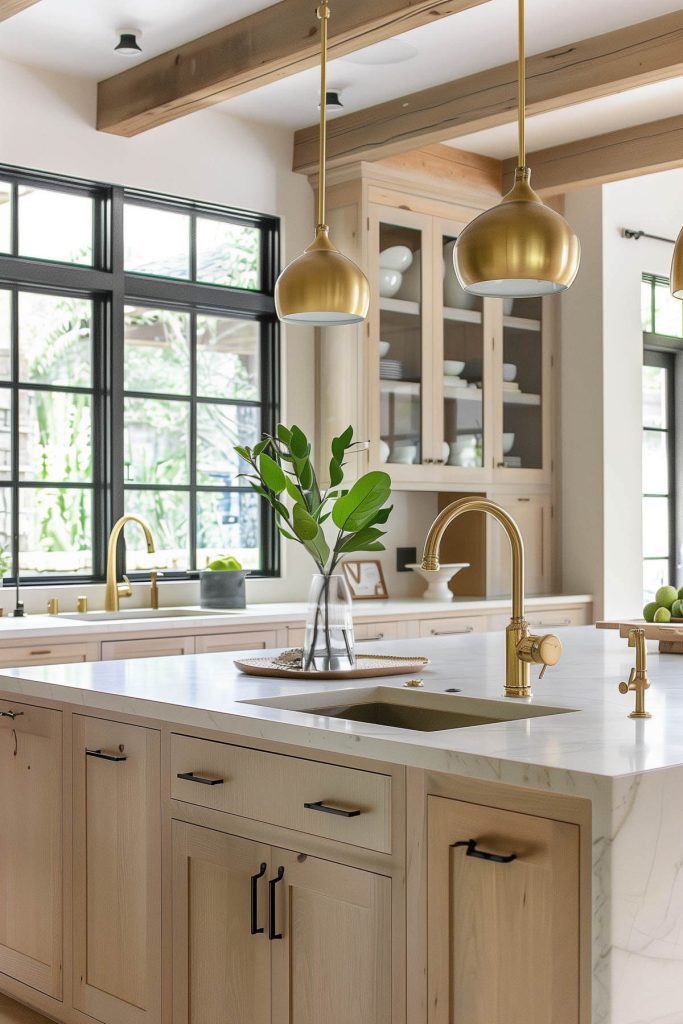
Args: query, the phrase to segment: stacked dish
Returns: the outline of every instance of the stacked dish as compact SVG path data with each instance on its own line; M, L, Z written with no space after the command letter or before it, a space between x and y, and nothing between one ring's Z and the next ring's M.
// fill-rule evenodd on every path
M389 247L381 252L379 261L380 269L379 281L380 295L387 298L395 296L402 287L404 272L409 269L413 262L413 254L409 247L401 245Z
M401 380L403 375L403 365L401 360L382 358L380 361L380 378L388 380Z
M443 365L443 377L444 385L455 388L467 388L468 382L459 375L465 367L465 361L455 360L444 360Z
M450 446L450 456L448 460L448 464L453 466L470 467L476 467L478 464L476 448L477 439L475 434L464 434L459 437Z
M418 448L416 444L408 442L397 442L391 452L391 463L413 464L416 459Z

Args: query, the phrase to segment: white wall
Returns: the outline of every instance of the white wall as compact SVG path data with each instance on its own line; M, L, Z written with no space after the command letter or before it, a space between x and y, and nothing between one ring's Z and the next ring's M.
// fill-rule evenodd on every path
M666 243L644 239L635 241L622 238L626 227L674 239L683 223L683 170L676 170L572 193L567 197L565 213L582 240L582 265L574 286L562 299L561 387L562 545L564 590L594 592L597 616L636 616L642 605L642 339L640 305L641 274L646 272L669 276L672 247Z

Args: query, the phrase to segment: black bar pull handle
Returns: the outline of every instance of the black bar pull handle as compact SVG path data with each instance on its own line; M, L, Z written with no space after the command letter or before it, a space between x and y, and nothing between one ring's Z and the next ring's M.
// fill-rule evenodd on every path
M187 781L210 786L220 785L224 783L224 779L220 777L203 774L199 774L192 771L177 773L177 778Z
M13 720L25 714L22 711L16 712L12 710L4 711L6 710L0 710L0 717L5 717Z
M251 935L262 934L264 931L264 927L258 927L258 881L265 875L267 868L267 864L262 861L259 871L255 874L251 876Z
M98 749L86 749L86 756L97 758L113 762L122 762L127 760L127 755L119 753L113 753Z
M517 854L503 855L494 854L477 849L475 839L471 839L466 841L460 841L453 844L451 848L466 847L467 851L466 856L473 857L496 863L510 863L517 859Z
M276 895L275 886L281 881L284 876L285 870L284 866L279 866L276 877L269 881L269 940L278 940L283 938L282 933L278 933L276 927Z
M348 818L359 816L362 812L358 809L348 810L331 806L320 800L315 802L308 802L304 803L304 807L308 809L334 815L341 816Z

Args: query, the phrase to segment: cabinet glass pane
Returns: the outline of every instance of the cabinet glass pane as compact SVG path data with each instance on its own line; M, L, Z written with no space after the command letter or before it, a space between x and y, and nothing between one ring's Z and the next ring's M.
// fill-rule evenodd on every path
M503 320L503 425L502 449L504 466L510 468L543 469L542 392L542 303L540 298L504 299Z
M7 253L11 251L11 230L12 208L12 186L6 182L0 182L0 252Z
M422 236L419 230L381 222L380 228L379 280L380 336L380 456L382 461L397 464L412 464L422 462Z
M482 466L484 457L483 444L483 348L482 299L464 292L458 281L453 264L454 237L443 237L443 317L444 357L443 368L444 424L444 443L442 456L449 465L472 468Z

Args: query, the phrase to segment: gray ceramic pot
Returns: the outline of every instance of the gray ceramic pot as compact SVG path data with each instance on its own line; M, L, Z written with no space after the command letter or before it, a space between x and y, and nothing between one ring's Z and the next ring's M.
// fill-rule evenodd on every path
M205 570L200 572L200 607L210 609L237 609L246 608L246 598L245 579L248 573L243 570L233 570L221 571Z

